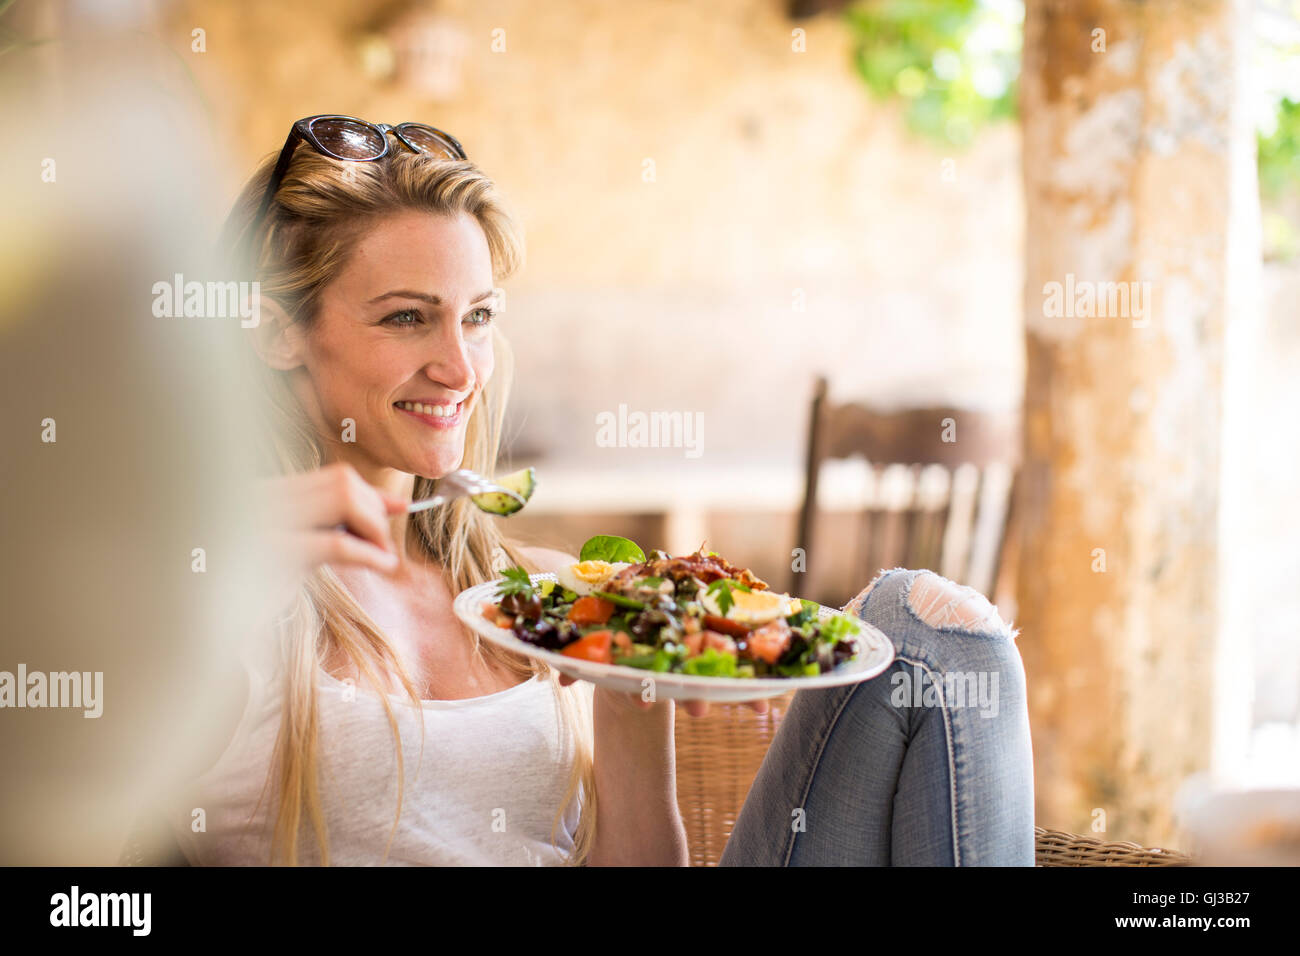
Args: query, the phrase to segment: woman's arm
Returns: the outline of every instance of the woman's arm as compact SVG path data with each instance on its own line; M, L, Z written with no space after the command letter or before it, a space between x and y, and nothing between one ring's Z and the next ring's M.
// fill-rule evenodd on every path
M594 695L595 750L594 768L598 801L595 835L588 863L593 866L687 866L689 862L686 834L677 803L675 766L674 701L665 699L643 708L639 696L595 688Z
M674 704L670 699L643 706L639 696L596 688L593 693L594 769L598 803L596 828L588 865L688 866L687 837L677 804L675 767ZM551 549L530 547L521 549L544 570L553 571L560 565L576 563L577 557Z

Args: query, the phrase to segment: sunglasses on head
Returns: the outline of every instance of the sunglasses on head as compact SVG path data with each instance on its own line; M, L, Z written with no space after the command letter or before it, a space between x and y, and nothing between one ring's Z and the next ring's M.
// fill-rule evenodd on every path
M375 161L389 154L390 146L387 133L391 132L401 143L414 152L425 152L453 160L467 159L464 149L452 135L426 124L409 122L393 126L386 124L374 124L349 116L324 114L299 119L292 126L271 177L254 223L254 233L265 215L286 172L298 143L306 142L319 153L338 160L361 162Z

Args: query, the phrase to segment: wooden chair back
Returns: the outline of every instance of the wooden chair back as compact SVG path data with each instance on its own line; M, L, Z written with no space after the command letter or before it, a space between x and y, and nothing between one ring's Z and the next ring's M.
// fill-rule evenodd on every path
M1006 555L1019 456L1019 417L1017 413L995 414L949 407L930 407L888 412L857 403L835 403L829 400L827 379L818 378L811 406L805 463L805 491L799 514L796 547L804 549L804 569L791 572L790 593L817 599L818 581L813 571L838 559L850 562L851 580L864 587L880 569L894 567L927 568L996 599L999 572L1011 571ZM866 460L870 480L854 536L857 554L833 556L818 548L818 487L823 465L830 460L857 458Z

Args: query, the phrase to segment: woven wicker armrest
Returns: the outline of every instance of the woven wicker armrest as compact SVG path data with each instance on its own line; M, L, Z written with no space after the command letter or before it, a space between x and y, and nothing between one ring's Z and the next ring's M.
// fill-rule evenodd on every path
M1035 827L1036 866L1114 866L1147 867L1184 866L1192 865L1194 861L1190 856L1176 851L1160 848L1146 848L1130 842L1105 842L1067 832Z

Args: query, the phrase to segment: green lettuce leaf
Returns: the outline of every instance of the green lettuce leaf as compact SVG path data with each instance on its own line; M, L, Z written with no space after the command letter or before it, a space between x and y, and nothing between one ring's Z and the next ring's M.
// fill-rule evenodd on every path
M709 676L732 677L736 676L737 658L733 654L719 651L715 648L709 647L702 653L686 660L683 666L683 673L701 676Z

